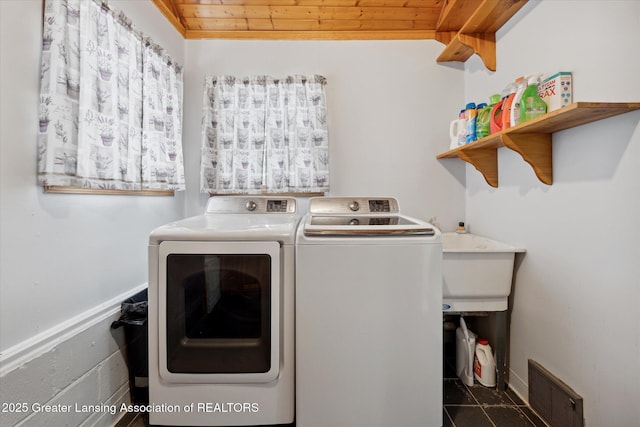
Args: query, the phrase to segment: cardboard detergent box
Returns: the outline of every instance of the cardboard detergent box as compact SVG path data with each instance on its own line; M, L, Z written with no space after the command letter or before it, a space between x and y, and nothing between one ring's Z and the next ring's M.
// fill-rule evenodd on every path
M568 105L572 103L572 97L573 89L572 76L571 72L559 72L544 80L538 87L538 94L547 103L547 112L553 111Z

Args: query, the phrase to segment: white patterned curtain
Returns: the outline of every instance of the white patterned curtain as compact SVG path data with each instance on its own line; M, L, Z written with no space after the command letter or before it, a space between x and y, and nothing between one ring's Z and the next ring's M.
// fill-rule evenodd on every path
M227 76L205 77L201 146L201 192L218 194L243 193L325 192L329 190L329 168L327 118L325 90L326 80L323 76L292 76L281 79L265 76L238 78Z
M105 6L86 0L46 0L41 65L40 110L38 146L38 182L44 186L67 186L87 188L130 190L153 189L184 190L183 172L177 172L176 161L165 157L170 166L158 165L166 159L159 156L161 150L153 144L168 146L167 138L180 148L180 161L182 160L180 135L166 130L162 138L148 137L144 119L143 95L161 90L168 96L173 90L142 78L146 63L157 61L146 52L141 35L134 30L124 16L118 16ZM182 75L179 68L166 65L166 59L163 73L173 74L180 84L172 84L180 92L176 99L182 101ZM181 130L181 108L176 108L172 127ZM145 156L143 139L151 139L154 153ZM165 179L172 167L176 170L176 180ZM145 176L144 171L152 171L151 177Z
M184 189L184 173L182 147L181 143L182 127L181 123L182 111L183 81L181 71L167 63L167 59L162 56L152 44L146 43L144 48L143 123L142 158L142 180L145 188L158 189L164 189L168 188L176 190Z

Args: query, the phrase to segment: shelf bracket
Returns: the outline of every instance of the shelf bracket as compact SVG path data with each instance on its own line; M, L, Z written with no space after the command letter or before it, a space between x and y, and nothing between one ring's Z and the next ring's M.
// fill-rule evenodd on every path
M473 50L481 59L487 68L492 71L496 71L496 50L495 33L486 33L462 34L458 34L460 42Z
M526 4L528 0L445 0L436 28L435 38L446 45L445 49L437 59L437 62L459 61L464 62L475 53L480 57L486 67L492 71L496 71L496 59L495 32L503 26L508 21ZM451 34L452 30L456 30L455 35Z
M497 188L498 184L497 148L476 148L478 149L462 150L457 153L457 155L460 159L474 166L483 176L486 182L492 187Z
M478 33L468 34L445 32L436 32L436 39L447 45L444 50L437 59L437 62L442 62L457 61L464 62L475 53L480 57L486 67L492 71L496 71L496 56L495 33Z
M529 164L540 181L548 185L552 185L553 181L552 162L552 135L549 133L511 133L501 135L501 140L504 146L520 154L525 162Z
M444 32L442 31L436 31L435 35L435 39L441 43L445 45L447 45L451 43L455 37L457 33L458 32L452 31L448 31Z

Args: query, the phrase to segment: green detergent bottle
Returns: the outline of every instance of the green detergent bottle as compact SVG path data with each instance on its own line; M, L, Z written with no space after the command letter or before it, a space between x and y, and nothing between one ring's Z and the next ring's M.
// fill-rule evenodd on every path
M542 100L538 94L538 86L541 82L543 74L540 73L529 76L527 88L523 92L520 102L520 124L546 114L547 110L547 106L544 100Z
M476 130L476 135L477 139L481 139L491 134L491 125L490 121L491 117L491 112L495 104L500 101L500 94L495 94L490 97L490 101L489 105L483 103L477 106L478 113L477 117Z

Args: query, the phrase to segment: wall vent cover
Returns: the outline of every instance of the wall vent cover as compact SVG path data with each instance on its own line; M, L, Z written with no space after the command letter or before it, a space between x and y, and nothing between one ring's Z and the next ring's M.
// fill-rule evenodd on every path
M532 409L536 411L551 427L584 427L583 408L583 399L574 390L535 361L529 359L528 364L529 394L529 403Z

